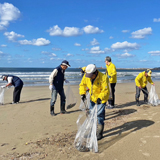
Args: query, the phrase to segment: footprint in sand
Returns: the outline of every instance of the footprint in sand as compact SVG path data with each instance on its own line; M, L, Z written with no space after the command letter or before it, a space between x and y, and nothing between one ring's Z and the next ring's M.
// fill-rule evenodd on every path
M148 153L141 153L145 156L148 156L149 158L150 154Z

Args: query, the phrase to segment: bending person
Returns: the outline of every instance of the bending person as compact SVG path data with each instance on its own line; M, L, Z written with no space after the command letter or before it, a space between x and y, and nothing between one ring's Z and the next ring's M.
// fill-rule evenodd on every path
M141 89L144 95L144 103L146 103L147 105L148 101L148 91L146 85L147 87L147 82L148 82L153 85L154 85L153 80L152 82L151 75L152 71L149 69L146 70L146 71L139 73L137 77L135 78L136 88L136 93L135 97L137 106L140 106L139 101L140 93Z
M83 101L86 99L86 87L90 88L89 89L90 97L90 104L89 109L92 110L97 103L97 116L98 122L97 139L100 140L103 136L104 125L105 113L105 109L106 103L109 97L108 79L107 79L106 75L105 75L97 70L95 65L93 64L89 64L86 68L86 73L83 77L79 86L79 92Z
M23 87L23 82L19 77L11 75L2 75L3 82L4 80L8 82L8 84L4 86L1 87L3 88L8 87L13 85L15 87L13 93L13 100L12 104L19 103L20 99L21 91Z

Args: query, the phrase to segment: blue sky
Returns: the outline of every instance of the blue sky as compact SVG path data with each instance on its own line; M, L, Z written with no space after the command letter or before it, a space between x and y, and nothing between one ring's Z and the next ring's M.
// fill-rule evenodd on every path
M160 67L160 8L159 10L160 0L136 0L132 1L128 0L97 0L87 1L85 0L77 1L70 0L66 1L62 0L57 1L53 0L28 0L24 1L20 0L11 0L5 1L1 0L0 5L0 67L45 67L50 68L55 67L61 63L64 59L68 60L73 68L78 67L82 67L92 63L99 67L105 67L105 63L104 60L106 56L111 56L113 62L117 68L146 68Z

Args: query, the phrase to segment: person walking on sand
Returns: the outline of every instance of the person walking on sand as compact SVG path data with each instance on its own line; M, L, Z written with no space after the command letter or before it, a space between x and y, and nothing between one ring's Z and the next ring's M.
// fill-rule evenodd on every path
M51 94L50 109L50 113L53 117L54 116L56 115L54 111L54 106L57 99L57 94L61 95L60 96L60 112L61 114L65 114L66 113L65 106L66 99L63 86L64 84L64 80L66 84L70 82L64 78L64 74L66 69L71 66L67 60L63 60L65 61L62 61L61 65L60 65L54 69L50 76L49 77L49 84L50 82L49 89L51 90Z
M81 96L82 101L84 101L86 98L86 87L90 88L89 89L90 97L90 104L89 109L92 110L97 103L97 113L98 125L97 136L97 140L98 140L102 139L103 135L104 125L105 113L105 109L106 103L109 97L108 79L104 73L99 72L94 64L89 64L86 68L86 72L82 79L80 84L79 87L79 93Z
M105 58L106 68L107 66L106 71L109 79L111 92L112 97L111 95L112 98L108 100L108 104L107 109L113 109L115 106L114 107L115 103L115 88L117 81L117 74L115 65L111 62L111 57L108 56Z
M4 80L7 81L7 85L2 86L2 88L4 88L9 87L13 85L15 87L13 93L13 100L12 104L15 104L19 103L20 99L21 91L23 87L23 82L19 77L12 75L2 75L3 82Z
M151 77L151 73L153 72L149 69L148 69L144 71L138 74L139 75L135 78L136 88L136 93L135 97L137 106L140 106L139 101L140 93L141 89L144 95L144 103L147 104L148 102L148 91L146 85L147 87L147 82L148 82L153 85L155 85L152 80Z

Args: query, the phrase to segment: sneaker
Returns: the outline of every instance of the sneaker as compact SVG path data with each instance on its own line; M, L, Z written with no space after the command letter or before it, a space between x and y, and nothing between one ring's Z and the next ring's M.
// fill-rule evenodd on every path
M109 105L106 106L106 109L113 109L115 107L113 106L109 104Z

